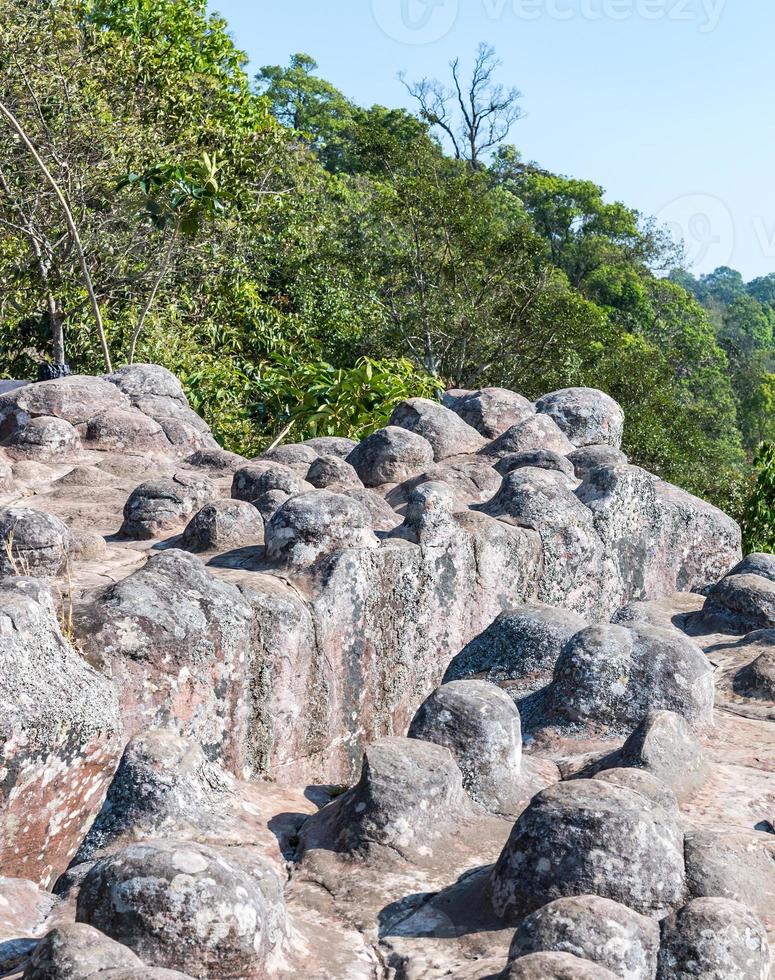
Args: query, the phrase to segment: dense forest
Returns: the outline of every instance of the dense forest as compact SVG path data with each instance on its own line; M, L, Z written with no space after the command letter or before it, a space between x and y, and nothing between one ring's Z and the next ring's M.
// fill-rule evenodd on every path
M601 387L622 403L628 418L625 449L634 461L746 518L751 548L775 547L775 339L775 274L746 285L738 273L725 268L698 279L681 268L681 250L653 221L629 206L609 201L596 183L547 172L517 150L520 93L501 84L496 54L487 46L451 65L449 79L403 80L416 108L362 107L319 76L313 57L297 53L286 66L266 66L252 79L224 21L197 0L1 0L3 67L0 83L0 369L4 376L33 378L42 362L68 362L73 371L97 372L130 360L161 362L181 376L191 400L225 446L252 455L289 430L297 440L316 433L362 435L382 423L398 400L448 387L507 386L532 397L571 384Z

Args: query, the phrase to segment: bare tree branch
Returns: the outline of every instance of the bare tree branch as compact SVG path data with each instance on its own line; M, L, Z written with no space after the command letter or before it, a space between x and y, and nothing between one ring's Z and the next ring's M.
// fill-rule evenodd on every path
M455 58L450 64L453 87L450 89L437 80L425 78L415 83L408 83L403 72L399 77L408 92L419 104L421 118L433 128L439 129L449 140L456 158L466 160L474 168L482 166L482 158L505 140L514 125L523 115L519 102L522 93L516 88L505 88L494 80L501 63L492 47L483 43L478 46L470 81L464 84L461 75L460 59Z

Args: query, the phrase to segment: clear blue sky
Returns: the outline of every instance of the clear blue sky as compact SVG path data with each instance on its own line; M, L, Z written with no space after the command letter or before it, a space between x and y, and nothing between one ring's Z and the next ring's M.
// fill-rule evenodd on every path
M512 139L526 157L561 173L596 180L613 197L665 221L685 241L691 266L701 273L729 263L749 278L775 271L775 192L773 188L775 88L775 3L768 0L312 0L211 0L211 6L227 19L238 45L249 54L253 70L264 64L285 64L292 53L300 50L316 57L322 75L360 104L409 105L408 98L396 75L405 69L409 77L444 76L449 59L457 55L469 61L479 41L493 43L502 61L501 80L522 90L525 118L514 128Z

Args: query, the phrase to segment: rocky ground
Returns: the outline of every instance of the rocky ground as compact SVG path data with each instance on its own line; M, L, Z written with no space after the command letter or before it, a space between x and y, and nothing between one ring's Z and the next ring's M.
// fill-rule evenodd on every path
M721 512L630 464L620 449L624 418L618 405L599 391L571 388L531 402L509 391L447 392L443 405L415 399L397 406L388 426L359 443L331 437L278 447L253 461L222 451L189 406L176 379L162 368L140 364L105 378L71 378L36 384L0 382L0 976L56 980L142 978L519 978L764 980L769 974L775 915L775 556L741 556L739 528Z

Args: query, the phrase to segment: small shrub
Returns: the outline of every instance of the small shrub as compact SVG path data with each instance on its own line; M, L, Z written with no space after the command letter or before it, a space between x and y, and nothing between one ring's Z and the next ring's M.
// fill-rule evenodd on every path
M744 546L746 553L757 552L775 553L775 443L761 443L754 460L756 476L755 483L743 514L742 521Z

